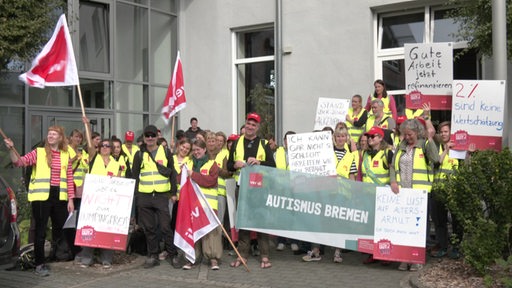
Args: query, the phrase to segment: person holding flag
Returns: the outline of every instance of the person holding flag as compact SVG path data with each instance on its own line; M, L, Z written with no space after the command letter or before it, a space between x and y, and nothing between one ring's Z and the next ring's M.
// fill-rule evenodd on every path
M215 215L218 210L218 193L217 188L218 182L219 168L215 160L206 153L206 143L200 139L196 139L193 144L192 149L192 167L186 169L191 169L188 174L187 177L194 181L199 187L207 202L208 206L212 209ZM223 251L220 226L218 226L200 238L200 241L194 243L195 257L194 261L188 261L183 267L184 270L191 270L201 257L197 257L201 252L203 257L210 261L211 270L219 270L219 262ZM181 217L187 217L179 213L181 206L178 206L178 214L177 227ZM186 193L190 193L190 191L181 191L180 195Z

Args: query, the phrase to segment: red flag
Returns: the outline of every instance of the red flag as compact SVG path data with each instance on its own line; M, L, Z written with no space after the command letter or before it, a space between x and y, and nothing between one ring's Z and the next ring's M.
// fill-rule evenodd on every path
M182 171L182 179L186 178L186 182L182 181L180 192L180 197L176 221L176 225L174 239L174 244L185 252L186 257L191 263L195 263L195 254L194 245L198 240L218 226L220 222L207 201L199 186L194 182L190 178L186 177L187 172L185 166Z
M186 100L184 86L184 82L182 66L180 55L179 51L178 51L173 73L171 81L169 85L163 105L162 112L162 116L166 124L168 124L170 118L179 111L186 107Z
M78 85L79 81L74 53L65 15L61 14L57 25L51 38L40 53L34 60L32 64L32 68L27 72L19 76L19 79L28 85L33 87L42 88L46 86L63 86Z

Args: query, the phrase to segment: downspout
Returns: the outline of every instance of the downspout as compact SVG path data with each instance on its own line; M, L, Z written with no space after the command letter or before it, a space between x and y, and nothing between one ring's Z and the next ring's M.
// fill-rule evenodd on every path
M276 0L276 5L275 36L276 40L275 51L275 94L275 140L279 145L283 145L283 116L282 77L283 69L282 58L283 54L282 43L282 0Z

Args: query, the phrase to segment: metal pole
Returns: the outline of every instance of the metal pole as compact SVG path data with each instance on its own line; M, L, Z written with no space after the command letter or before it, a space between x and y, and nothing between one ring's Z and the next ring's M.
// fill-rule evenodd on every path
M283 71L282 58L283 54L282 43L282 0L276 0L276 14L275 35L276 39L275 52L276 57L275 58L275 98L275 140L279 145L283 144L283 98L282 75Z
M494 80L507 80L507 42L506 19L506 0L492 0L492 40L494 64ZM512 142L509 138L511 136L509 130L510 125L512 122L512 100L508 98L508 89L505 87L505 94L503 139L502 146L511 148ZM506 86L507 88L508 82Z

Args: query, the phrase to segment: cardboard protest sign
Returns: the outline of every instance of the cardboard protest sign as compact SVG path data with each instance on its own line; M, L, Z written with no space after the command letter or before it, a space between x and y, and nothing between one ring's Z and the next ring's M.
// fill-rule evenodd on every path
M426 242L426 232L428 195L427 191L413 189L401 188L399 194L394 194L389 187L377 187L376 193L375 222L373 253L373 257L377 259L400 262L416 263L425 264Z
M75 241L75 245L101 248L117 250L126 250L128 232L129 228L133 198L134 194L135 180L131 179L90 174L86 174L79 216Z
M415 43L413 44L404 44L405 55L406 83L406 107L410 109L417 109L421 108L423 103L430 103L432 110L451 110L451 102L453 74L453 48L451 43Z
M320 132L306 133L287 135L287 143L288 147L287 152L289 168L291 171L295 171L318 175L336 175L336 171L335 154L334 154L332 137L331 133L327 131Z
M315 119L314 130L320 130L327 126L334 129L337 123L341 122L345 122L347 113L350 106L350 100L346 99L328 98L321 98L321 96L318 100L317 110Z
M504 120L505 98L505 88L506 82L498 80L454 80L453 85L453 98L451 128L451 139L455 145L454 150L467 150L469 145L473 143L478 150L489 149L501 150Z

